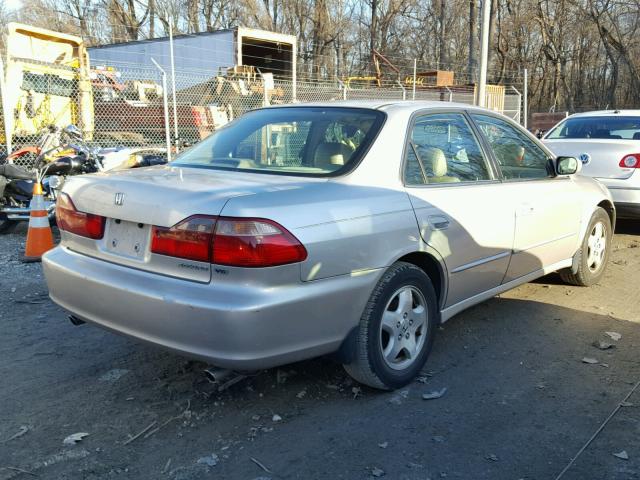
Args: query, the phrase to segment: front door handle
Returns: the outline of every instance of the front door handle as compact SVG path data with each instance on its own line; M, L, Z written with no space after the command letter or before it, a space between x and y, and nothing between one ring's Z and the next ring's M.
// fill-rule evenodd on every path
M450 220L446 216L442 215L432 215L428 217L428 222L434 229L439 230L443 230L448 228L450 224Z

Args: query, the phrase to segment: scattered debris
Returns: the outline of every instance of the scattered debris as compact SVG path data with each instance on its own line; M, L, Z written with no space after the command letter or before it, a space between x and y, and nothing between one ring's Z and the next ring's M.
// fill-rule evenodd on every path
M133 436L129 436L129 438L125 441L124 441L123 445L127 445L132 442L134 441L141 436L146 433L154 427L157 423L157 421L154 421L150 424L144 429L135 435Z
M385 475L385 471L377 467L375 467L371 470L371 474L375 477L381 477Z
M613 453L613 456L623 460L628 460L629 458L629 456L625 450L624 450L620 452Z
M89 433L83 432L79 432L70 435L66 437L63 441L64 446L65 445L74 445L81 441L85 437L89 436Z
M608 368L609 366L609 364L607 363L600 363L599 365L605 368Z
M37 477L38 475L32 472L22 469L15 467L7 466L9 467L2 467L2 468L13 471L21 473L32 476Z
M113 382L117 381L128 373L130 371L126 369L112 369L107 372L100 377L98 381L105 382Z
M593 346L601 350L605 350L613 348L615 348L615 345L611 343L602 341L601 340L597 340L592 343L592 347Z
M362 391L360 387L352 387L353 398L355 399L360 395Z
M392 396L388 401L392 404L396 405L400 405L402 404L402 400L408 398L409 390L404 390Z
M436 399L440 398L444 396L447 390L447 388L445 387L441 389L442 390L429 392L422 395L423 400L429 400Z
M166 463L162 471L163 474L168 472L169 469L172 462L172 458L169 458Z
M590 364L596 364L600 363L597 359L588 357L583 357L582 360L583 363Z
M272 473L267 467L254 457L250 457L250 460L267 473Z
M215 467L219 462L219 458L215 453L211 453L210 455L203 457L199 458L196 463L201 465L205 465L209 467Z
M383 449L386 449L388 446L388 442L381 442L383 443L379 443L378 446Z
M604 333L615 341L619 341L620 340L622 336L620 333L611 331L608 331Z
M621 408L622 407L634 407L635 405L633 403L624 401L620 403Z
M442 436L437 435L432 437L432 441L433 441L436 443L444 443L445 439L443 436Z
M302 390L296 394L296 396L298 399L302 399L306 396L307 392L306 390Z
M3 443L5 443L18 438L25 434L26 433L30 430L30 426L24 426L24 425L20 427L18 432L13 435L2 442Z
M83 448L78 449L68 449L61 452L53 455L47 458L43 461L36 462L32 467L33 470L37 470L41 468L51 466L58 463L69 460L76 460L84 458L90 455L89 451Z
M494 454L490 454L486 456L485 459L495 462L497 462L499 460L497 456Z
M282 417L280 415L276 414L274 414L272 418L273 423L274 422L278 422L282 421Z

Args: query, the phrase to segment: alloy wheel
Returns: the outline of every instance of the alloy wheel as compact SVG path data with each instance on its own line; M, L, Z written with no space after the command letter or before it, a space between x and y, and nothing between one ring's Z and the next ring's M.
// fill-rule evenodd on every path
M428 312L424 295L416 288L412 286L402 286L390 298L384 310L380 327L379 338L383 359L387 366L395 370L401 370L407 368L416 360L423 348L428 334Z
M592 228L587 241L587 266L591 272L596 272L601 268L604 262L607 245L607 230L605 225L601 222L597 222Z

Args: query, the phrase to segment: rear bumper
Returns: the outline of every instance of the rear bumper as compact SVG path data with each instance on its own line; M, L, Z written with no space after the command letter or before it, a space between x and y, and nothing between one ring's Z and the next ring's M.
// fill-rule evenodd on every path
M330 353L337 350L352 328L356 326L371 292L381 273L379 269L362 275L333 277L328 279L271 288L242 285L204 284L144 272L110 263L73 252L63 247L57 247L43 256L43 267L52 300L79 318L117 332L221 367L242 370L253 370L267 368Z
M616 209L618 218L640 218L640 177L636 177L635 173L631 178L623 180L617 179L606 179L598 178L598 180L606 186L611 193Z

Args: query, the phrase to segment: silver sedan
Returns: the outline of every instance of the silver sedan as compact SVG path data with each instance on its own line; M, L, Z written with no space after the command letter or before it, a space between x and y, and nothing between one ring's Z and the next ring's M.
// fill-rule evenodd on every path
M465 105L419 102L348 102L275 107L251 111L179 156L171 165L69 178L56 208L62 236L61 245L44 255L43 264L52 300L70 312L76 324L83 320L228 369L252 371L332 353L358 381L383 390L406 385L422 368L430 352L438 324L479 302L553 271L572 284L590 285L602 278L609 254L615 211L608 189L590 178L574 175L582 165L573 157L557 157L517 124L499 114Z
M551 129L542 140L546 146L558 155L576 156L583 164L581 175L592 176L610 189L619 218L629 218L640 219L640 145L640 110L616 110L614 111L598 111L575 114L567 118Z

